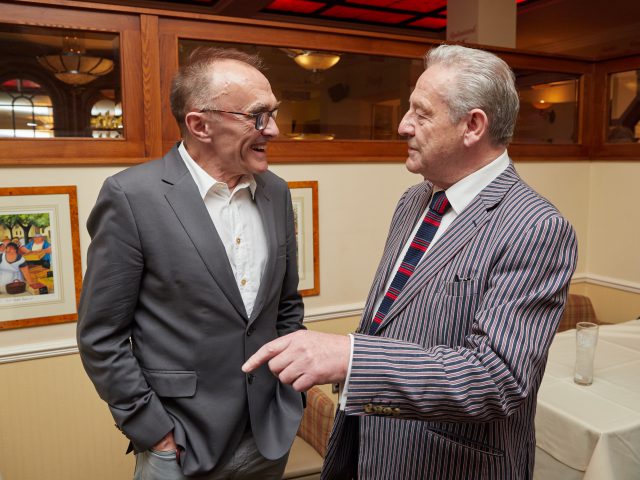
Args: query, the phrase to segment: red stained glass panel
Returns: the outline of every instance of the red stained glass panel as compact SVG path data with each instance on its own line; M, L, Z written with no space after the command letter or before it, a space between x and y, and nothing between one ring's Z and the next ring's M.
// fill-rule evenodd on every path
M276 0L269 4L267 8L271 10L278 10L287 12L308 14L313 12L326 5L325 3L303 0Z
M334 6L323 12L322 13L323 16L328 17L357 20L362 21L369 21L378 23L395 24L413 18L413 15L391 13L379 11L366 10L357 8L338 6Z
M448 0L346 0L350 3L395 9L405 10L423 13L427 13L446 6Z
M445 28L447 24L446 18L426 17L428 18L423 18L407 24L407 25L415 27L422 27L434 30L437 30Z
M21 89L39 89L42 87L37 83L23 78L20 82ZM19 80L17 79L12 79L6 81L1 84L1 86L10 89L17 89Z

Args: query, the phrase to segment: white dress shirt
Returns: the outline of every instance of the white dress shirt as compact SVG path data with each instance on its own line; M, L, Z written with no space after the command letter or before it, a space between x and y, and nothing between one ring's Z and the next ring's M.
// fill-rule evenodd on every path
M477 195L501 174L509 165L509 158L506 150L490 163L457 182L445 191L446 195L451 207L445 213L433 238L419 262L423 261L428 252L457 217ZM388 289L391 284L400 265L428 210L428 206L418 220L395 264L388 279L384 289L374 305L373 313L377 311ZM344 410L348 391L348 383L351 371L353 351L353 335L350 334L351 344L351 353L346 380L341 390L339 401L340 409Z
M244 175L232 192L225 183L217 181L195 162L181 142L178 150L196 184L213 223L222 241L248 316L251 316L267 259L267 241L262 220L254 200L256 182L252 175Z

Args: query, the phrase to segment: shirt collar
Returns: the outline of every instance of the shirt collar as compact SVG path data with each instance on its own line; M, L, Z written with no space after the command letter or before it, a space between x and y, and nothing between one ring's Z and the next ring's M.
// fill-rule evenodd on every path
M204 199L207 194L212 188L218 184L226 185L222 182L219 182L206 172L190 155L186 149L182 141L177 149L188 170L195 182L201 197ZM253 199L255 197L255 193L257 186L254 176L250 174L242 175L242 177L233 192L238 191L243 188L249 188Z
M500 175L505 170L508 168L510 161L506 150L494 160L480 169L465 177L447 189L446 194L453 210L459 215L477 195Z

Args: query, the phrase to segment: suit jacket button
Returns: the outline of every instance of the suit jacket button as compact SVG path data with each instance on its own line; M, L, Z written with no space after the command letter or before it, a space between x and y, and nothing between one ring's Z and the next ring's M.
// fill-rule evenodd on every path
M365 413L372 413L373 411L373 405L370 403L364 405L364 409Z
M251 373L247 375L247 382L250 384L252 384L255 377L255 375Z
M249 327L246 333L247 336L251 336L255 329L252 325L251 327Z

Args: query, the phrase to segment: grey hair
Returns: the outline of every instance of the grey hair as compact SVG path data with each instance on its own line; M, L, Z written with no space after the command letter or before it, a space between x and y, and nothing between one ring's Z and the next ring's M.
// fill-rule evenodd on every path
M495 54L482 50L455 45L443 44L428 51L424 58L426 69L435 65L440 65L455 72L455 82L445 99L449 107L451 120L456 123L473 109L478 108L485 112L489 121L489 136L493 144L507 146L512 138L519 109L519 98L515 83L515 75L509 66Z
M236 60L247 64L260 71L264 68L260 57L236 49L212 47L198 47L190 55L187 60L179 69L173 78L171 87L170 98L171 110L183 136L186 130L185 117L188 112L194 109L215 108L211 103L211 99L216 95L211 90L211 77L212 69L216 63L226 60Z

